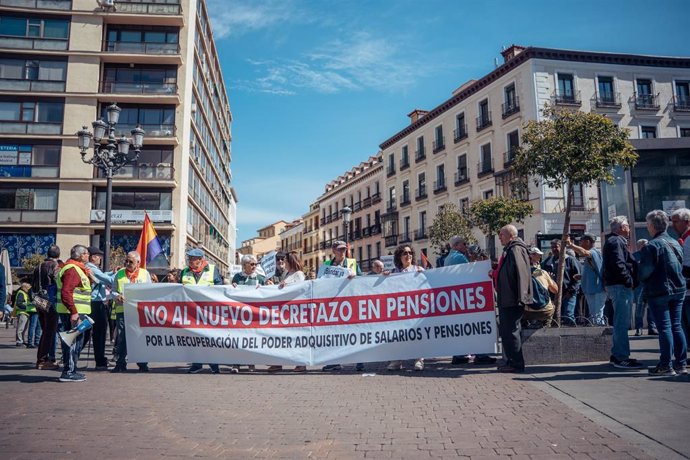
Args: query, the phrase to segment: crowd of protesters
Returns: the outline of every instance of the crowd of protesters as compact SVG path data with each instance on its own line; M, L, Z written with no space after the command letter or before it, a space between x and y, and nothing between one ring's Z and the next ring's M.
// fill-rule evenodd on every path
M643 364L630 356L629 330L633 311L635 335L642 335L645 311L648 335L658 335L660 355L659 363L649 369L649 375L674 375L687 372L687 338L690 331L690 293L687 288L690 277L690 209L675 210L670 217L660 209L647 213L646 220L650 239L637 241L633 251L629 242L630 224L622 215L612 219L601 249L596 247L596 236L586 233L577 239L568 235L550 242L551 253L546 257L540 247L526 245L513 225L503 226L498 235L504 250L488 274L494 285L499 331L504 358L497 367L498 372L517 373L525 370L521 336L522 327L563 326L613 326L613 337L610 364L618 369L641 369ZM12 296L0 292L8 301L2 312L6 327L13 323L16 328L16 345L37 348L36 369L62 371L60 380L65 382L86 380L78 368L79 357L86 343L92 343L96 371L128 372L123 290L124 284L157 282L155 276L140 266L140 255L133 251L127 254L124 267L104 273L100 267L103 254L99 248L77 245L71 248L69 260L62 262L58 246L50 246L45 260L35 269L31 282L22 282ZM235 287L275 285L279 288L317 278L314 270L304 270L296 252L276 254L276 272L270 278L264 275L256 258L250 255L242 256L241 270L230 279L223 279L217 266L208 262L202 248L188 250L186 268L168 270L163 282L202 286L229 284ZM395 249L394 268L388 271L381 260L374 261L367 276L388 276L392 274L415 274L430 268L420 265L413 247L404 243ZM458 236L453 236L439 260L439 266L449 266L491 259L487 252ZM345 269L349 280L362 275L358 262L348 256L348 244L337 240L332 246L332 256L324 265ZM69 342L59 340L56 333L69 331L85 320L85 314L93 321L93 327ZM479 364L495 364L496 358L488 355L453 355L453 364L472 362ZM35 296L48 298L49 308L36 308ZM391 361L386 368L391 371L403 370L403 361ZM418 372L424 369L424 357L418 357L412 368ZM111 359L106 356L107 334L114 345ZM343 367L339 363L323 367L324 371L339 371ZM193 363L188 373L202 372L203 364ZM563 265L561 291L556 283L561 261ZM282 366L274 365L267 367L268 372L282 372ZM137 363L139 372L148 372L148 363ZM554 320L556 306L560 303L560 324ZM220 365L211 363L211 373L220 373ZM306 366L296 366L293 372L307 372ZM240 365L231 365L231 372L240 373ZM57 360L58 344L62 353L61 366ZM365 363L356 363L355 370L362 371ZM256 368L251 364L247 369L252 373ZM669 236L669 226L676 237Z

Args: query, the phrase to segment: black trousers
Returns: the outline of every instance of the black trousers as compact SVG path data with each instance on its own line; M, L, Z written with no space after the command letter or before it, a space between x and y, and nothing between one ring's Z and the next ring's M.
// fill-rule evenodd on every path
M106 304L101 301L91 301L91 317L94 321L92 332L92 338L94 351L95 365L98 366L107 366L108 361L105 355L105 350L106 336L108 328L108 309Z
M522 350L521 335L521 321L523 316L524 308L515 306L517 307L498 307L499 317L499 333L503 346L504 352L508 360L507 364L511 365L516 368L524 369L525 365Z

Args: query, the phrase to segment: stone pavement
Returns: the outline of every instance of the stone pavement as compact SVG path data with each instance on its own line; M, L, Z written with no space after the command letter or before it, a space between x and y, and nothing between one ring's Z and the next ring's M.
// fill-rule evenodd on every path
M550 459L683 458L690 450L690 441L670 435L667 439L657 433L672 427L688 430L688 378L659 382L638 372L609 376L606 365L587 365L584 372L577 366L532 369L529 374L505 375L493 373L489 367L449 365L447 359L430 363L424 372L386 373L381 366L367 366L371 376L347 370L338 374L325 374L315 369L300 376L287 371L273 376L264 372L212 375L208 372L188 376L180 366L154 365L151 373L108 374L87 370L88 380L82 383L58 383L58 372L34 370L35 350L17 349L12 345L11 330L0 329L0 378L3 398L0 440L0 458L99 458L118 459L179 457L252 458L479 458ZM607 414L630 394L630 407ZM616 394L612 401L598 394L602 391ZM655 348L656 341L646 338L645 347ZM676 407L681 400L685 410ZM639 396L649 390L649 397Z

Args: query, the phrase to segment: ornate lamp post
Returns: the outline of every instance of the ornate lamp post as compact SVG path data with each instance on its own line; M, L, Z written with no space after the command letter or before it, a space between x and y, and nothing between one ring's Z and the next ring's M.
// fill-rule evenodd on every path
M347 246L346 253L345 257L348 257L349 249L349 228L351 220L352 213L352 209L346 205L342 210L342 216L345 227L345 242Z
M104 272L109 270L110 258L111 234L112 188L112 180L113 174L129 163L137 160L140 154L144 139L145 131L138 126L131 131L132 139L128 140L124 135L120 139L115 139L115 127L118 122L121 109L114 103L106 108L107 122L100 119L92 123L93 133L89 132L85 125L77 134L82 161L95 166L105 174L107 179L105 221L105 245L103 263ZM86 156L90 148L92 139L94 143L92 156L88 159ZM130 146L135 150L130 154Z

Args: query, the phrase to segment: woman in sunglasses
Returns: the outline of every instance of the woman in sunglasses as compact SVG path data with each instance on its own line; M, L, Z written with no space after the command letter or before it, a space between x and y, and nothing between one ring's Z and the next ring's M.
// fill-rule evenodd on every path
M416 265L416 256L414 250L411 246L403 244L397 247L394 253L394 261L395 269L391 271L384 271L383 275L389 275L392 273L415 273L424 271L423 267ZM403 370L403 362L400 360L390 361L387 367L388 372L389 371ZM424 358L417 358L414 364L414 371L422 371L424 368Z

